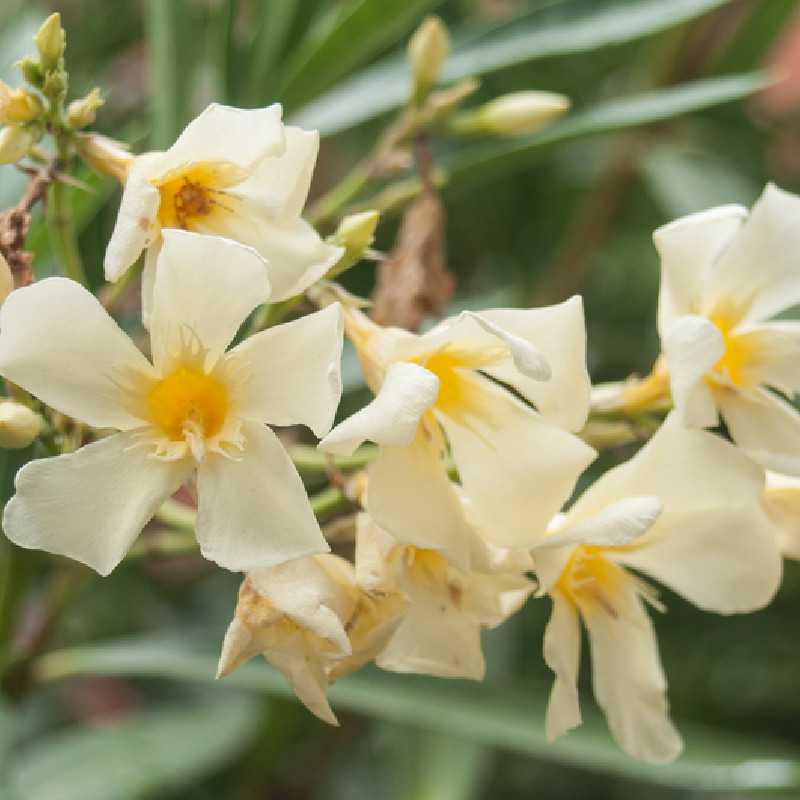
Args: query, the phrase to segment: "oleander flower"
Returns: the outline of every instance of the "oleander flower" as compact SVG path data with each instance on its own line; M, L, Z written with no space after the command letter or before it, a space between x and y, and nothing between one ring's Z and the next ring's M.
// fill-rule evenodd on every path
M7 536L22 547L42 549L81 561L104 575L114 569L160 504L196 472L199 499L197 535L203 556L233 571L270 566L296 557L328 550L297 471L268 425L306 424L319 436L329 430L340 396L341 312L336 306L250 337L226 353L243 320L270 292L264 261L255 251L226 239L178 231L165 231L155 286L150 336L152 363L145 358L88 291L73 281L53 277L12 292L0 310L0 373L57 410L95 428L119 431L71 453L27 463L16 476L16 494L5 508L3 528Z
M143 310L148 319L157 256L163 230L178 229L224 236L254 248L268 263L272 302L298 294L324 275L338 260L344 251L323 241L301 215L307 197L319 145L319 133L282 125L280 104L260 109L246 110L212 104L187 126L167 152L150 152L137 157L129 168L116 225L106 252L105 271L107 280L116 281L136 260L142 251L146 251L143 279Z
M740 206L723 206L685 217L657 230L653 238L663 261L658 320L664 358L654 377L662 382L668 378L674 404L685 424L696 427L715 427L721 416L735 442L754 459L770 469L800 476L800 414L776 391L790 398L800 387L800 322L771 319L800 300L800 198L769 184L749 214Z
M800 560L800 479L768 471L766 477L766 485L764 495L764 502L768 515L775 525L778 544L785 557L796 560Z
M241 664L259 654L283 674L302 703L319 718L331 724L338 724L326 696L327 689L337 678L355 670L372 659L395 629L406 605L401 594L385 592L366 593L357 586L353 566L343 558L330 554L301 558L275 567L251 571L241 585L235 615L225 635L218 670L218 678L227 675Z
M399 626L375 658L376 665L391 671L418 673L441 677L480 680L484 677L485 663L481 645L481 630L496 627L521 608L536 586L524 573L533 567L528 551L514 552L490 547L473 535L469 543L473 549L471 570L462 570L450 562L441 551L421 548L401 543L381 528L364 512L357 518L356 558L356 575L359 585L372 592L403 593L409 602Z
M683 744L669 717L665 677L660 663L654 629L644 606L663 610L653 586L626 568L656 579L703 610L726 614L749 612L766 605L778 588L781 577L781 560L770 522L761 505L765 473L736 447L706 431L685 428L673 412L656 435L630 461L607 472L552 524L550 537L532 552L541 592L552 597L552 614L544 636L544 658L556 676L547 711L546 728L550 740L581 724L576 680L580 661L581 620L589 633L594 693L607 718L612 735L624 751L641 760L664 763L676 758Z
M451 561L468 567L467 543L472 534L463 517L462 505L448 477L444 456L450 450L465 490L474 504L476 516L491 520L492 543L505 547L530 546L570 495L578 475L594 456L594 451L569 432L582 428L588 412L589 381L585 364L585 334L580 297L555 306L536 310L495 309L478 313L467 312L446 320L422 336L376 325L354 307L345 308L345 329L356 348L365 378L376 399L332 430L319 446L332 453L350 453L367 438L382 447L379 457L369 467L368 511L378 525L403 542L427 549L441 550Z

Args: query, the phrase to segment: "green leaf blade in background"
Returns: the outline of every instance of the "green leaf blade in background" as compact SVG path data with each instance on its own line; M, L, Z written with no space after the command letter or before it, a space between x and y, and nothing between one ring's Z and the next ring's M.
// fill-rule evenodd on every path
M548 687L531 686L529 690L504 692L418 676L369 670L345 678L330 689L329 696L333 708L437 733L543 760L658 786L713 791L766 790L800 790L800 753L781 742L749 737L691 724L679 724L687 744L685 753L672 765L654 766L632 760L615 746L600 715L586 702L583 728L551 745L543 732ZM37 671L41 679L52 680L81 675L109 675L203 682L214 680L217 657L209 644L183 637L136 638L57 651L40 660ZM292 692L280 674L255 660L235 671L219 685L290 698Z
M279 96L289 109L295 108L314 97L332 85L339 79L405 37L426 13L443 0L349 0L330 11L313 26L286 67L285 76Z
M725 0L646 0L633 4L626 0L569 0L531 12L500 27L492 26L482 34L460 35L458 28L453 33L455 48L443 71L442 80L451 81L474 75L485 74L542 58L574 54L616 45L648 36L695 18L724 4ZM404 54L398 54L366 69L300 109L291 119L293 124L319 129L322 135L332 135L382 114L402 104L409 97L410 85Z

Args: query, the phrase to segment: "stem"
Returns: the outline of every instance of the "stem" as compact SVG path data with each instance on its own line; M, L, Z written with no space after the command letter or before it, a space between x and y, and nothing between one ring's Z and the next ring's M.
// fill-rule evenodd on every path
M297 445L289 448L290 457L301 475L308 477L323 477L327 475L328 469L328 457L314 446L304 445ZM361 469L368 465L378 454L378 447L367 445L360 448L350 456L339 456L334 458L334 463L337 468L345 472Z
M316 226L329 220L355 197L367 183L370 177L370 165L372 158L371 157L357 163L334 187L320 198L312 207L309 212L308 217L311 223Z
M173 0L146 0L146 16L148 33L153 126L151 138L151 144L157 149L166 148L172 143L177 132L180 117L178 84L177 27L178 3Z
M48 211L48 222L51 241L60 259L64 275L87 287L86 276L79 250L73 216L68 197L66 184L56 176L51 188ZM65 136L58 135L58 158L59 170L66 170L70 160L69 143Z

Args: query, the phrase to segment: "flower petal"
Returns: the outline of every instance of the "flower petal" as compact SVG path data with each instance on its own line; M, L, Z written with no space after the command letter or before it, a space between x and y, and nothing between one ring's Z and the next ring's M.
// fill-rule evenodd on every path
M22 547L40 549L80 561L103 575L108 575L119 563L143 528L166 498L175 492L190 473L191 465L186 462L170 462L151 458L145 448L135 446L136 432L125 432L98 441L69 454L29 462L17 474L15 495L5 508L2 526L8 538Z
M365 407L338 425L320 442L320 448L328 452L340 455L349 455L366 440L389 447L402 447L410 445L416 436L420 420L425 412L435 403L439 390L439 379L428 370L410 362L396 362L390 366L377 396Z
M662 347L669 372L672 396L677 410L684 424L694 427L714 427L718 419L713 397L703 378L725 354L725 344L720 330L706 318L695 315L687 315L678 318L670 325L662 341Z
M96 298L76 282L62 278L49 278L12 292L0 309L0 372L8 379L26 389L57 410L97 428L133 429L142 425L148 414L140 405L143 394L140 388L155 377L152 366L106 312Z
M484 379L467 377L476 393L480 393L481 414L457 419L441 414L441 419L466 493L471 499L481 530L492 543L504 547L530 547L542 537L552 516L557 513L572 493L578 476L595 457L595 452L575 436L550 423L504 390Z
M253 175L235 187L232 192L235 196L250 200L263 207L276 219L291 221L301 216L307 197L319 148L319 133L287 125L284 129L285 137L285 152L267 158L260 162Z
M777 538L780 549L787 558L800 560L800 479L792 478L772 472L767 472L767 486L764 497L764 504L770 519L776 527Z
M114 283L137 259L141 253L158 235L156 220L160 199L159 191L149 182L153 171L161 157L162 153L150 153L135 158L126 179L117 220L106 250L104 261L105 278Z
M800 321L782 321L762 323L737 334L737 338L751 354L750 363L747 368L748 376L754 384L764 384L775 388L789 396L800 390Z
M281 120L282 109L278 103L259 109L241 109L212 103L203 112L190 122L172 146L163 155L158 165L159 175L164 174L193 162L220 162L233 164L250 172L262 159L282 153L285 146L283 126Z
M267 298L269 291L266 265L262 258L250 248L226 239L177 230L165 230L156 272L153 307L150 324L151 347L156 368L163 375L172 370L176 361L194 348L201 347L206 370L212 369L249 313Z
M717 402L732 438L751 458L769 469L791 475L800 476L800 413L790 404L766 390L758 389L749 391L717 391Z
M298 698L308 710L324 722L333 725L339 724L327 700L326 692L328 685L328 680L322 663L302 652L288 652L270 651L264 653L265 658L277 669L281 672L294 691Z
M582 300L578 295L562 303L539 309L498 309L481 312L481 316L531 344L543 356L550 368L551 376L548 381L532 380L506 365L497 368L489 367L486 372L502 382L512 386L533 403L542 415L565 429L575 432L584 426L589 412L590 380L586 366L586 333Z
M622 605L613 616L601 608L584 616L590 640L594 692L598 703L605 712L612 735L620 747L634 758L651 763L667 763L673 761L682 751L682 740L669 718L665 676L661 665L653 626L632 585L623 597L615 597Z
M773 184L768 184L739 232L708 273L706 289L706 302L709 308L733 308L743 314L743 318L750 321L767 319L782 310L800 302L800 271L798 267L797 255L800 250L800 226L796 223L800 215L800 197L782 190Z
M443 462L419 434L416 439L408 448L386 447L368 469L368 485L367 510L376 523L399 541L420 547L441 550L452 563L464 568L468 564L472 531L467 522L459 499L449 479Z
M343 344L343 324L341 307L337 302L320 311L249 337L226 355L225 364L230 363L237 374L241 373L245 378L234 391L235 412L243 418L282 426L298 424L307 425L319 438L330 430L341 396L341 356Z
M556 674L549 698L546 715L546 733L548 740L552 741L580 725L582 721L577 683L580 662L581 632L579 615L573 604L559 593L552 595L552 612L544 633L543 653L546 664Z
M702 310L703 279L721 253L733 240L747 216L747 209L737 205L725 205L685 216L657 229L654 234L654 242L661 259L661 283L659 295L658 327L662 337L676 318L689 314L699 314Z
M329 550L312 511L302 482L291 460L273 432L263 425L245 422L243 428L246 444L241 459L236 461L211 453L198 466L198 499L197 537L204 556L230 571L243 571L272 566L300 557Z

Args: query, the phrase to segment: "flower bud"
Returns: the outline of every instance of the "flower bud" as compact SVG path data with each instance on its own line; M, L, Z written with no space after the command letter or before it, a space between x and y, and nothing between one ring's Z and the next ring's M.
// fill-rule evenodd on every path
M55 97L65 94L67 86L66 77L66 73L62 70L55 70L47 73L42 90L47 97Z
M33 144L35 143L35 137L33 132L30 128L19 125L9 125L0 130L0 164L10 164L15 163L25 157Z
M521 91L503 95L488 102L476 112L471 122L474 132L512 136L532 133L565 113L570 108L570 99L562 95L540 91Z
M53 13L44 22L34 37L34 41L40 56L42 68L46 71L51 70L57 66L64 53L66 36L61 24L60 13Z
M94 88L84 97L71 102L67 110L67 118L69 126L76 130L89 126L95 121L97 109L101 107L105 101L102 96L99 88Z
M78 153L92 168L101 173L110 175L118 179L123 184L135 157L126 148L124 144L108 137L94 133L79 135L76 139L76 145Z
M29 57L26 57L17 62L17 65L20 69L23 77L26 81L37 88L42 88L44 81L44 76L41 67L37 61Z
M363 257L365 252L372 244L374 240L374 235L380 216L378 210L370 210L345 217L340 223L336 231L328 240L332 244L343 247L345 251L337 263L331 268L326 277L331 279L337 276L357 263Z
M29 446L41 433L44 424L42 418L35 412L26 406L11 400L0 401L0 448L19 449Z
M441 68L449 53L450 47L450 41L449 34L445 25L438 16L428 16L421 24L412 36L408 45L408 57L412 70L414 86L414 95L417 99L421 99L425 96L432 85L437 81Z
M4 302L7 297L15 287L13 274L4 256L0 252L0 306Z
M43 105L36 95L23 89L13 89L0 80L0 123L22 123L27 122L39 116L43 111Z

